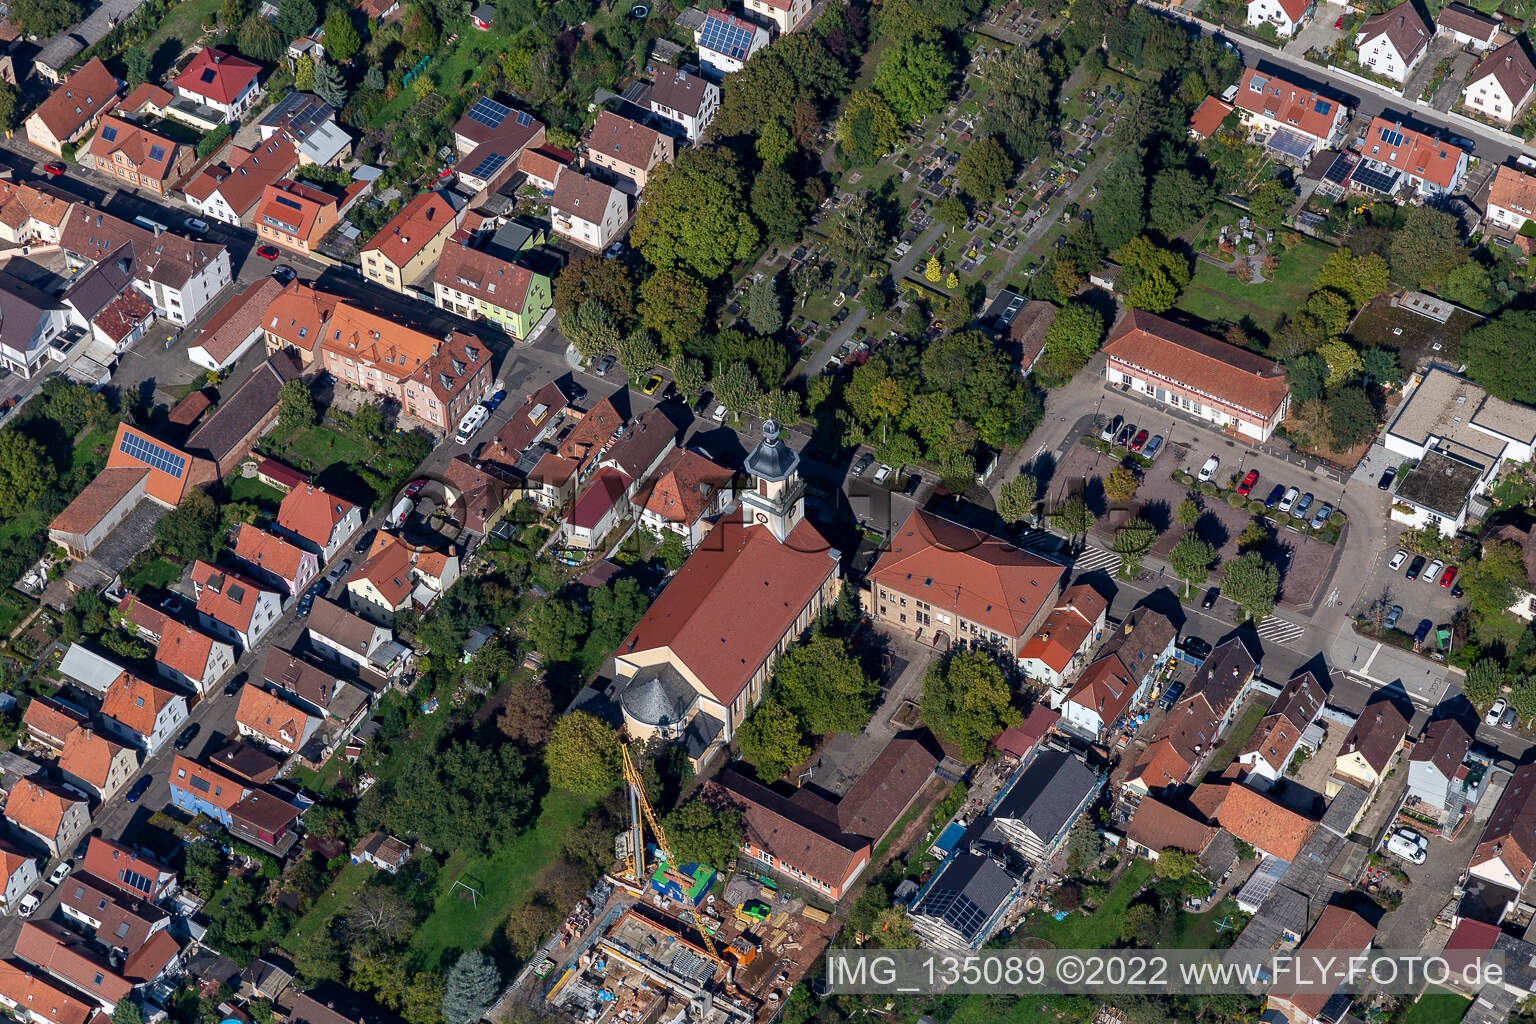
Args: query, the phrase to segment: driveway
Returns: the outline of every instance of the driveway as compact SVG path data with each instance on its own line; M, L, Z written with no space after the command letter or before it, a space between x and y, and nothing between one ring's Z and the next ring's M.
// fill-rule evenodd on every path
M1460 48L1453 38L1436 36L1431 42L1427 53L1405 83L1403 93L1404 97L1412 101L1420 100L1425 90L1434 78L1440 62L1457 54ZM1456 80L1453 74L1447 77L1447 82ZM1446 110L1437 104L1431 104L1438 110Z
M1313 16L1290 41L1283 46L1285 52L1301 58L1311 49L1326 51L1336 42L1346 37L1348 33L1341 29L1335 29L1334 25L1350 11L1348 7L1331 3L1319 5Z
M1455 55L1453 68L1429 102L1434 109L1443 113L1449 111L1459 100L1467 78L1479 59L1469 52L1461 51Z

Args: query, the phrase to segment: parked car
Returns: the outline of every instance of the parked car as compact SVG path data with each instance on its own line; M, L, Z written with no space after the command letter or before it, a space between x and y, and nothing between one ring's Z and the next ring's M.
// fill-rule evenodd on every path
M189 230L200 233L205 233L210 230L210 225L204 220L194 217L185 218L184 225Z
M1183 638L1178 642L1177 646L1191 657L1202 660L1210 655L1212 648L1209 642L1199 636L1188 636Z
M664 379L659 375L652 374L646 381L642 389L643 393L648 396L652 396L658 391Z
M368 550L377 531L376 529L371 529L363 532L357 542L353 547L353 553L362 554Z
M587 389L578 382L573 380L567 387L563 389L567 394L569 402L576 404L584 402L588 395Z
M1485 717L1485 724L1492 726L1496 726L1508 705L1507 699L1500 697L1494 701Z
M1114 442L1117 447L1127 447L1138 430L1137 425L1128 423L1119 432Z
M507 392L503 389L499 389L482 403L490 411L495 411L505 400L507 396Z
M1220 587L1210 587L1206 593L1201 603L1201 607L1208 610L1213 607L1220 595Z
M1141 429L1133 439L1130 445L1130 451L1139 453L1143 451L1144 447L1149 439L1149 431L1145 429Z
M616 360L612 355L606 355L601 358L592 371L595 376L604 377L614 367Z
M1141 454L1150 461L1155 459L1162 447L1164 442L1164 435L1154 435L1146 444Z
M1276 484L1265 499L1265 505L1266 509L1271 510L1275 509L1283 497L1285 492L1285 486Z
M60 883L68 876L74 866L70 860L66 859L59 863L50 875L48 879L49 884L57 886Z
M175 749L179 750L183 750L187 748L200 732L200 724L193 722L183 729L174 742Z
M404 498L415 498L420 492L428 481L424 478L418 478L408 483L402 493Z
M1389 563L1389 570L1396 571L1400 569L1409 557L1409 553L1403 549L1399 549Z
M325 580L327 584L333 585L342 579L352 564L350 558L345 558L327 573Z
M866 452L861 455L852 466L851 475L855 477L862 477L874 462L874 456L870 453Z
M1504 728L1512 728L1516 726L1518 719L1516 710L1511 705L1505 711L1500 720L1500 726Z
M1426 640L1432 627L1432 622L1428 619L1423 619L1416 628L1412 638L1415 645L1421 644Z
M1435 582L1444 566L1443 560L1438 559L1434 559L1425 570L1422 575L1423 580L1427 583L1431 583Z
M1244 477L1237 489L1238 493L1247 498L1251 493L1259 478L1259 474L1257 470L1250 470Z
M1428 840L1423 834L1411 828L1402 827L1394 830L1393 835L1401 838L1406 842L1422 849L1428 849Z
M1207 459L1201 468L1198 474L1198 481L1205 482L1212 480L1219 467L1219 459L1213 455Z
M279 251L276 247L269 245L264 245L259 247L255 250L255 254L259 257L263 259L275 261L280 255Z
M726 407L723 403L718 403L712 411L711 418L718 422L724 422L728 411Z
M271 276L281 284L285 285L293 281L297 276L295 271L289 265L279 265L274 267Z
M1385 491L1390 490L1396 478L1396 467L1391 467L1382 473L1377 485L1379 489Z
M1412 580L1417 579L1426 564L1427 560L1424 556L1415 556L1409 564L1405 575L1407 580Z
M1459 573L1459 567L1455 566L1448 566L1440 580L1440 585L1445 588L1451 588Z
M1120 431L1124 421L1122 416L1115 415L1100 433L1100 439L1107 442L1113 442Z
M1389 852L1415 865L1422 864L1427 856L1426 851L1416 844L1409 842L1394 834L1387 842L1386 847Z
M1403 613L1403 608L1399 605L1393 605L1387 614L1383 624L1386 629L1394 629Z
M701 393L691 408L693 413L697 416L702 416L711 409L712 396L708 391Z
M1298 520L1305 520L1308 512L1313 502L1314 498L1312 492L1307 492L1299 499L1291 511L1292 517Z
M874 474L873 483L883 485L890 477L892 473L892 467L886 464L881 464Z
M1324 503L1318 510L1314 516L1310 525L1313 530L1318 530L1325 524L1334 509L1330 504Z
M29 918L36 912L42 901L42 893L35 891L23 897L18 905L19 916L23 918Z
M1185 689L1185 684L1181 681L1175 681L1165 690L1159 700L1159 706L1165 710L1169 710L1175 705Z
M67 165L61 161L51 161L43 164L43 169L49 176L61 176L65 174L67 170Z
M1278 511L1285 514L1291 510L1299 495L1298 489L1294 486L1287 489L1278 506Z
M152 781L152 777L148 775L144 775L127 791L125 799L129 803L135 803L141 798L151 785Z

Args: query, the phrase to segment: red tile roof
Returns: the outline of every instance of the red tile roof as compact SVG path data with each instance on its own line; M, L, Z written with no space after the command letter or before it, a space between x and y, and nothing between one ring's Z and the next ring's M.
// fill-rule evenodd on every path
M160 711L179 696L170 691L154 685L129 673L125 672L107 688L100 713L145 736L151 736Z
M260 66L214 47L204 47L171 83L176 88L227 106L233 104L258 76L261 70Z
M145 490L150 497L166 505L173 506L179 503L190 480L198 469L191 456L156 439L143 431L123 423L119 426L108 456L107 469L129 468L150 470ZM180 476L124 451L125 438L136 438L138 442L128 442L135 451L145 448L151 451L159 449L169 454L182 460Z
M1107 728L1112 727L1127 708L1137 689L1136 679L1116 654L1111 653L1095 660L1085 668L1068 696L1070 702L1095 712Z
M1102 348L1109 358L1148 373L1163 380L1190 389L1217 402L1266 419L1278 411L1289 393L1282 368L1274 361L1143 311L1130 309Z
M692 525L711 507L719 491L729 486L735 475L731 471L688 449L676 448L667 455L649 479L641 485L634 501L646 511L668 522Z
M112 765L126 748L87 728L79 728L70 734L59 757L58 765L60 769L100 789L104 788Z
M932 606L1013 638L1022 637L1065 575L1064 567L992 536L958 525L918 508L902 524L870 574L872 584L929 602Z
M210 766L202 765L177 753L174 757L169 779L172 785L195 794L199 800L226 811L232 809L243 797L246 789L243 783L228 778Z
M440 192L430 190L419 194L399 210L362 248L362 252L376 250L397 267L403 266L424 249L434 238L453 230L456 218L454 207Z
M243 632L249 627L256 608L259 594L267 589L244 577L197 560L192 571L192 580L198 589L197 611L237 631Z
M1216 817L1220 825L1236 837L1265 852L1288 862L1296 859L1314 827L1312 821L1243 783L1229 783Z
M589 152L600 153L630 167L649 171L659 135L656 131L605 109L601 111L585 137Z
M1249 67L1240 79L1233 101L1237 107L1279 123L1294 131L1325 141L1332 135L1334 123L1341 104L1309 87L1296 84L1279 75ZM1206 111L1205 103L1220 102L1208 97L1200 111ZM1218 117L1212 131L1221 122Z
M1495 859L1500 859L1522 886L1530 877L1536 857L1536 762L1516 769L1485 828L1470 862L1474 866Z
M4 815L7 819L33 833L51 839L57 835L66 812L75 804L85 804L84 800L52 782L21 778L7 795L4 807Z
M145 467L109 468L102 469L55 518L48 529L67 534L83 535L93 528L135 488L139 486L150 471Z
M1208 138L1216 132L1227 115L1233 111L1233 106L1214 96L1208 96L1201 103L1190 119L1189 126L1192 133L1201 138Z
M235 556L248 564L258 567L284 580L291 580L295 578L305 557L309 553L283 538L248 523L242 523L238 530L234 550Z
M176 873L152 859L141 855L120 844L94 835L88 845L81 869L134 896L152 903L162 897L176 881Z
M335 311L339 298L294 280L270 303L263 320L264 329L299 351L313 352L321 339L325 327Z
M95 952L83 937L52 921L40 922L28 921L23 923L15 945L15 955L107 1003L121 1002L131 994L133 985L114 971L105 957Z
M22 718L23 725L30 732L46 737L56 745L62 745L70 734L87 722L85 718L45 697L36 697L28 704Z
M94 117L111 108L116 98L119 84L100 58L92 58L64 80L36 109L35 114L57 140L64 141Z
M227 302L201 328L192 345L201 347L217 362L222 363L233 355L237 348L247 340L253 332L259 331L269 308L284 287L268 275L256 280Z
M1217 829L1170 805L1149 796L1141 801L1126 827L1126 834L1138 844L1155 851L1171 848L1197 854L1201 853L1216 834Z
M1382 35L1387 37L1405 65L1412 64L1418 51L1428 44L1434 33L1434 29L1419 12L1412 0L1406 1L1387 11L1373 15L1362 24L1356 34L1361 46Z
M166 184L186 148L170 138L118 117L108 115L103 117L86 150L92 157L114 163L119 154L129 162L140 178Z
M1019 724L1006 729L992 740L992 746L1000 751L1021 758L1028 755L1059 719L1060 715L1038 700L1030 706Z
M623 497L632 481L625 473L605 465L593 478L573 504L568 519L571 526L590 530L596 527Z
M305 737L307 725L313 716L289 704L279 697L248 683L242 688L236 717L237 724L243 725L279 748L291 753L296 752Z
M156 652L156 661L194 681L201 681L205 673L215 640L208 635L173 620L166 626Z
M312 243L318 241L317 232L322 233L329 228L321 224L322 211L336 208L338 201L331 194L311 185L291 179L284 179L264 187L256 218L262 221L270 221L287 235Z
M1019 652L1019 659L1037 659L1059 674L1065 672L1072 659L1092 637L1093 628L1107 609L1108 603L1093 587L1080 583L1065 590L1056 607L1052 609L1038 632L1032 636Z
M1467 80L1468 88L1489 75L1496 79L1504 93L1517 109L1536 83L1536 69L1520 38L1516 36L1484 57Z
M1449 188L1455 180L1464 152L1459 147L1438 140L1430 135L1414 131L1378 115L1372 121L1367 131L1362 156L1444 188Z
M4 999L53 1024L87 1024L102 1011L70 994L63 988L29 969L20 960L2 960L0 964L0 994Z
M323 548L328 544L335 525L347 517L356 506L313 485L307 485L291 489L280 504L277 522L279 526Z

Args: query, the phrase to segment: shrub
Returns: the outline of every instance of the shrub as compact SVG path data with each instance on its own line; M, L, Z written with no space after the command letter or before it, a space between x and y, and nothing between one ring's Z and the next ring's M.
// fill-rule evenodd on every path
M1256 516L1264 515L1266 509L1263 502L1257 499L1248 502L1247 508L1250 513Z
M1228 504L1235 508L1241 509L1245 507L1247 503L1247 499L1242 495L1235 491L1227 493L1226 498Z
M1192 485L1194 481L1191 475L1182 471L1176 471L1173 478L1182 485L1187 486Z
M1207 481L1200 484L1200 490L1201 494L1207 497L1213 497L1217 495L1218 489L1216 485L1211 481Z
M228 124L223 124L199 140L194 147L196 158L201 159L207 157L231 138L232 130Z

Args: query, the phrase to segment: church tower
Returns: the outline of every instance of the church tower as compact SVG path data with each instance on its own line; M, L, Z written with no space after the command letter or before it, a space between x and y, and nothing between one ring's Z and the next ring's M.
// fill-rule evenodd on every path
M745 525L765 525L782 544L804 517L804 501L805 485L798 472L799 455L780 439L779 426L775 420L769 419L763 423L763 438L746 460L745 469L752 479L752 489L740 496Z

